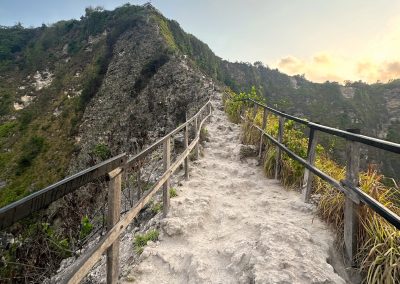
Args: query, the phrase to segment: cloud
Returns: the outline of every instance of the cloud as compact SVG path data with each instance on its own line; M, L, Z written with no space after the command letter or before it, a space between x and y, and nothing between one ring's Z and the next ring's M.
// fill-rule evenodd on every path
M306 78L316 82L323 82L327 80L342 82L346 80L356 81L360 80L372 83L379 81L384 82L393 79L400 78L400 15L399 17L391 19L386 23L386 29L372 36L364 45L363 49L357 50L357 54L340 54L334 51L320 51L305 58L300 58L293 55L289 55L282 58L276 62L276 66L282 71L291 75L301 74L305 74Z
M293 56L289 56L281 59L278 64L279 68L281 68L287 72L292 74L295 73L297 74L302 73L303 70L305 66L305 63L299 59Z
M305 74L306 78L316 82L335 81L342 82L347 78L348 74L343 73L343 69L348 68L346 60L339 57L336 57L326 52L320 52L314 56L310 59L301 59L294 56L288 56L283 58L278 61L277 65L280 70L291 75L301 74Z
M336 81L341 83L347 80L357 81L360 80L371 83L374 83L378 81L386 82L392 79L400 78L400 60L382 61L377 61L373 59L361 59L357 60L336 55L325 53L323 55L319 54L314 56L310 59L301 59L291 55L283 58L278 61L277 66L280 70L291 75L304 74L309 80L317 82Z
M326 65L331 63L331 60L329 55L328 54L320 53L322 54L318 54L313 57L313 61L318 64L322 64Z

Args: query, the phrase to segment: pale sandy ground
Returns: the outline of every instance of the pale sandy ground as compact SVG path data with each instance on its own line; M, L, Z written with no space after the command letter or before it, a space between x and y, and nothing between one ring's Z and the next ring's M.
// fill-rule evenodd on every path
M142 254L140 263L134 267L127 277L122 278L122 283L307 283L346 283L343 279L335 273L331 265L327 263L328 251L333 243L333 236L325 224L316 217L310 205L303 204L299 193L285 190L274 180L267 179L254 158L240 162L238 156L240 144L240 127L229 122L220 107L220 99L214 99L215 111L212 122L208 127L210 140L205 149L205 156L192 166L190 179L177 189L179 196L171 200L171 209L166 219L162 221L161 239L159 243L151 243Z

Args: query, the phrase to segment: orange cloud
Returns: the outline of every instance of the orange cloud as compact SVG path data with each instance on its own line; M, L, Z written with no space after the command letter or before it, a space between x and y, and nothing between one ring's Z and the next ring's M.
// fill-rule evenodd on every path
M291 75L301 74L305 74L306 78L316 82L333 81L343 82L345 80L349 80L356 81L360 80L372 83L377 81L386 82L392 79L400 78L400 17L391 19L386 23L386 29L377 34L371 36L371 40L365 42L363 50L357 50L357 54L339 54L335 52L323 51L314 54L308 58L299 58L292 55L289 55L277 61L276 66L282 71Z

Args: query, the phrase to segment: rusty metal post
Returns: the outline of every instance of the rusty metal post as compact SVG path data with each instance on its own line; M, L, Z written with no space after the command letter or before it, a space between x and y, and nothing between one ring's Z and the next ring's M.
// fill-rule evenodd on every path
M303 180L302 193L303 201L307 203L310 201L311 191L312 191L313 173L311 172L306 168L305 168ZM307 162L313 166L314 166L316 154L317 138L315 130L312 128L310 128L309 138L308 142L307 161Z
M344 232L345 254L350 265L354 267L356 265L355 258L357 254L358 247L357 246L358 241L359 217L359 206L350 196L346 195L345 199L344 216ZM358 142L347 140L346 155L347 155L346 172L346 183L356 188L359 184L359 172L360 150L360 145ZM349 129L346 131L353 133L360 134L360 129Z
M282 154L281 150L277 145L276 148L276 155L275 174L275 179L278 179L280 174L281 168L281 158ZM283 139L284 127L284 122L285 118L281 116L280 115L279 119L278 140L279 141L277 142L282 143Z
M262 128L264 132L267 124L268 111L265 107L263 109L263 113ZM260 155L258 155L260 159L261 159L263 147L263 139L264 135L262 132L260 136L259 154Z

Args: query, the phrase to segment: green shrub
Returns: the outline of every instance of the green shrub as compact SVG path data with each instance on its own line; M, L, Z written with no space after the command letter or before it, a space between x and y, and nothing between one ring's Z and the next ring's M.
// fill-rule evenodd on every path
M44 137L34 136L30 138L28 142L23 145L22 150L23 152L21 158L19 159L16 173L17 175L21 175L28 167L30 167L33 161L39 154L42 150L44 145Z
M160 202L153 202L151 206L151 211L155 214L156 214L162 211L163 207L163 204Z
M111 152L107 145L103 143L96 144L93 150L93 154L97 157L98 157L102 160L105 160L111 157Z
M8 136L12 130L13 130L17 123L14 121L10 122L7 122L1 125L0 126L0 138L2 138Z
M134 245L136 253L141 254L143 251L144 246L146 246L149 241L154 241L158 240L159 235L159 231L154 229L153 229L144 234L140 234L136 235L134 241Z
M80 232L79 237L81 240L84 239L92 232L93 228L93 223L92 225L88 217L89 216L84 216L81 221Z
M199 138L200 142L205 141L207 140L209 136L208 129L204 127L203 126L200 130L200 133Z
M169 193L171 198L177 197L178 196L177 192L175 188L170 188Z

